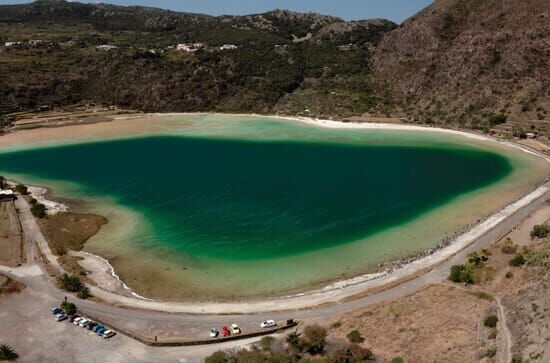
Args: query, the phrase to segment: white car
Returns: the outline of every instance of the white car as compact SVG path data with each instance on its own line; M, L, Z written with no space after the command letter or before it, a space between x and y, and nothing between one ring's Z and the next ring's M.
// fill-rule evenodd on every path
M78 325L83 328L87 326L91 321L88 319L84 318L79 321Z
M237 324L233 323L232 325L231 323L230 329L232 334L239 334L241 333L241 329L240 328Z
M57 314L55 318L56 321L59 322L60 322L67 319L68 317L64 314Z
M215 328L212 328L210 331L210 337L212 338L214 338L218 337L219 333L219 330Z
M102 334L103 339L107 339L112 337L117 334L114 331L110 330L106 330L103 334L103 336Z
M85 318L81 317L77 317L79 318L74 319L73 323L76 325L79 325L82 320L85 320Z
M275 321L273 320L266 320L260 324L261 328L271 328L276 326L277 325Z

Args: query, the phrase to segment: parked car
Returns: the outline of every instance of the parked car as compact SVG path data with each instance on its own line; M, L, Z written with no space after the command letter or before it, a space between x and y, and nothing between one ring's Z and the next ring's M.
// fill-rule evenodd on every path
M60 314L62 313L58 314L57 314L55 318L56 321L59 322L66 320L68 317L64 314Z
M106 330L103 334L103 338L106 339L113 337L113 336L117 334L114 331L110 330Z
M74 319L75 320L80 317L78 316L80 315L74 314L70 316L69 317L69 321L72 323L74 323Z
M98 325L98 324L94 322L90 322L87 326L86 328L89 330L91 330Z
M210 331L210 336L211 338L215 338L218 337L219 333L218 329L214 328L213 327Z
M92 330L94 333L98 333L96 332L101 328L105 328L101 325L99 325L95 326Z
M222 329L223 333L223 336L226 337L227 337L231 335L231 333L228 327L226 326L225 325Z
M86 318L80 317L78 317L74 319L73 322L75 325L79 325L80 321L84 320Z
M91 320L84 318L77 324L81 327L84 328L91 322Z
M101 327L98 329L97 329L96 333L98 336L102 336L104 333L104 332L108 330L108 329L103 326Z
M234 334L240 334L241 332L241 330L239 326L235 323L234 323L232 324L231 325L231 333Z
M260 324L261 328L271 328L276 326L277 325L275 321L273 320L266 320Z
M63 311L61 308L57 307L52 307L54 308L50 308L52 309L50 310L52 314L56 315L64 312Z

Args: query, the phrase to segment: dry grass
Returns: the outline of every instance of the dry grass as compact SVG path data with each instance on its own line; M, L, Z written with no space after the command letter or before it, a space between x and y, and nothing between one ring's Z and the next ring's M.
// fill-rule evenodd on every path
M461 362L470 361L478 349L477 335L480 318L492 302L480 297L471 295L450 286L434 285L398 300L380 304L345 315L338 319L342 323L339 327L330 329L330 338L345 340L346 334L355 329L359 330L365 339L364 346L370 348L384 361L388 361L397 356L402 356L406 362Z

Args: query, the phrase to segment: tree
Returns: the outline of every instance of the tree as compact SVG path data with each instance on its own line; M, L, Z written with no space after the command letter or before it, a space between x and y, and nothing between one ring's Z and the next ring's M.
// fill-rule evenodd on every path
M44 204L38 203L34 203L36 204L32 204L31 208L31 212L35 217L40 218L44 218L46 215L46 207Z
M322 327L318 325L314 325L305 327L303 333L304 335L301 342L308 353L313 354L319 354L323 352L326 344L326 338L327 334L326 330Z
M357 330L351 330L347 335L348 340L352 343L360 343L364 341L364 339L361 335L361 333Z
M287 342L289 346L299 351L300 349L301 351L300 337L300 333L299 333L296 331L289 333L286 338L286 342Z
M520 254L516 256L509 261L509 265L513 267L518 267L524 265L526 261L525 260L524 256Z
M12 361L16 360L19 356L18 355L10 346L3 344L1 345L0 346L0 360Z
M531 239L539 238L543 238L547 237L550 232L550 228L547 224L544 224L540 225L535 225L530 233Z
M91 295L90 291L89 291L88 287L84 286L83 285L79 291L78 290L77 297L81 299L86 299L90 297Z
M362 347L356 344L352 344L352 345L333 350L329 355L329 361L332 363L350 363L375 362L376 358L371 350Z
M72 315L76 313L76 305L72 303L65 301L64 300L61 304L61 308L64 310L66 315Z
M464 265L454 265L456 266L452 266L449 277L449 280L456 283L462 283L473 284L474 281L472 272L470 268Z
M205 358L204 362L207 363L227 363L229 362L229 358L227 354L225 352L221 351L216 351L211 355Z
M484 326L488 327L489 328L495 328L497 325L498 321L498 317L495 315L488 315L484 320Z
M28 190L27 186L26 186L22 184L18 184L15 189L16 191L17 192L23 195L24 195L28 194Z
M82 283L78 277L74 275L69 275L65 273L62 276L58 277L58 282L60 287L64 290L70 292L78 292L83 288L83 284Z

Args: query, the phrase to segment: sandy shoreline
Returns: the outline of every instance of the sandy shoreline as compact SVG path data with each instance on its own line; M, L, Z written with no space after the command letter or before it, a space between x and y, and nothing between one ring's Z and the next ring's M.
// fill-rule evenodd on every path
M413 257L387 262L380 265L386 269L381 272L363 275L329 284L322 288L310 290L297 294L274 298L268 302L258 301L260 305L269 305L283 301L290 302L295 301L295 308L308 307L295 300L304 300L307 296L310 302L325 303L351 296L365 289L383 285L402 278L445 260L470 244L486 231L501 223L505 218L543 195L550 190L549 185L543 185L536 188L525 196L507 205L498 211L447 238L438 245ZM508 142L502 142L486 136L460 131L409 125L353 123L314 119L256 115L240 115L257 117L278 118L303 123L317 127L349 129L370 129L414 131L427 131L442 132L466 137L477 140L495 142L519 149L532 155L542 158L548 162L549 158L525 147ZM132 291L118 276L109 261L100 256L96 256L86 252L88 256L101 262L109 273L111 278L122 284L132 297L120 296L124 304L135 306L129 299L139 302L136 307L144 307L144 305L170 304L180 312L180 308L190 309L190 304L180 303L167 303L150 300ZM47 189L37 188L36 195L40 197L40 201L56 210L65 211L66 206L55 202L49 201L44 197ZM194 115L198 114L176 114L152 114L158 117ZM228 304L238 311L237 306L249 302L237 302ZM106 290L102 290L112 300L114 295ZM197 309L181 310L181 311L192 312ZM218 303L208 303L208 305L215 305ZM227 307L228 303L222 303Z

